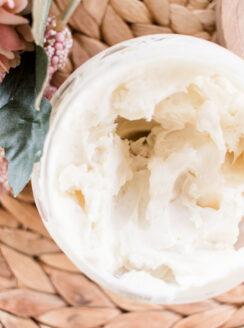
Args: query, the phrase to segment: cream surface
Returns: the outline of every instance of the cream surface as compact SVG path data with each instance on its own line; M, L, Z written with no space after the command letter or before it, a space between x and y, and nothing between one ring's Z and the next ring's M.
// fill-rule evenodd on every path
M81 91L78 83L74 88L74 96L54 138L55 149L52 157L53 173L52 205L60 220L60 229L65 229L82 256L93 267L117 277L122 283L153 292L165 290L172 294L176 290L185 290L210 283L226 275L229 270L238 267L241 249L237 251L235 247L239 234L238 227L244 213L244 92L227 77L195 63L169 60L166 65L157 60L112 73Z

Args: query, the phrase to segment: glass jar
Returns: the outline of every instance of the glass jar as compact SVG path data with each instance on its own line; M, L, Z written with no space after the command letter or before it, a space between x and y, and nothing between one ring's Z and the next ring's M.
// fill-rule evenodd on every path
M148 286L134 288L122 283L118 276L98 270L93 266L80 254L79 236L79 222L67 216L68 224L61 221L54 210L53 185L53 178L56 172L52 162L53 150L57 147L63 146L54 142L56 133L69 110L69 105L84 88L84 90L94 83L101 83L102 79L106 74L110 74L119 67L121 69L145 60L155 60L159 58L166 61L170 58L176 59L199 62L199 70L202 66L228 76L241 85L244 86L244 62L238 57L216 44L188 36L170 35L153 35L130 40L114 46L98 54L75 71L65 82L57 92L52 102L53 108L50 128L46 139L41 162L35 165L32 177L32 183L37 206L45 226L57 244L78 268L91 279L100 285L116 293L139 301L163 304L173 304L199 301L222 293L243 281L244 275L244 249L239 250L237 265L229 266L226 258L226 274L220 278L216 275L203 286L192 286L189 290L179 289L172 293L166 287L165 292L150 292Z

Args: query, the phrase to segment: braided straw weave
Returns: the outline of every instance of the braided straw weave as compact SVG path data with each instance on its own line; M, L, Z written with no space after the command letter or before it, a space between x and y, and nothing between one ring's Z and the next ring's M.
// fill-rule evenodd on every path
M0 328L93 328L97 327L120 328L227 328L244 326L244 285L240 285L229 292L214 299L192 304L170 306L148 305L125 299L102 289L81 274L55 244L44 227L34 204L31 187L27 187L16 199L9 195L1 196L0 223ZM58 87L72 71L98 52L121 41L138 36L155 33L179 33L193 35L216 42L215 25L215 1L206 0L83 0L70 21L70 26L74 39L74 46L67 65L65 69L56 73L53 82ZM52 14L56 15L65 8L68 0L55 0L52 5Z

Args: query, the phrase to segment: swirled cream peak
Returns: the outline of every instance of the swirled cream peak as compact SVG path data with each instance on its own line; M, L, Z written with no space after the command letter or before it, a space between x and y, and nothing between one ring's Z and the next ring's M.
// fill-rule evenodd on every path
M58 208L67 221L66 225L77 225L80 253L91 265L114 275L127 284L150 290L169 290L193 288L210 282L226 273L232 264L237 265L237 251L234 247L239 235L238 227L244 213L244 92L226 77L213 72L190 69L191 64L183 70L174 63L168 65L167 71L160 71L160 63L151 63L145 68L138 67L112 76L109 81L95 85L81 93L70 105L70 112L66 116L56 140L56 183L54 192L59 196Z

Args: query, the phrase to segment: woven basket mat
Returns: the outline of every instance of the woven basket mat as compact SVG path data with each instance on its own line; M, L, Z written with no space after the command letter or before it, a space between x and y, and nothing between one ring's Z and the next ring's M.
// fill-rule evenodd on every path
M45 229L34 204L31 188L29 184L22 193L15 199L10 195L1 196L0 222L0 328L91 328L95 327L118 328L215 328L219 327L227 328L244 326L244 285L240 285L229 292L214 299L192 304L171 306L148 305L135 302L111 293L102 289L81 274L55 244ZM64 70L56 73L53 82L58 87L72 71L98 52L121 41L138 36L155 33L177 33L193 35L216 42L215 23L215 2L207 0L88 0L84 0L75 13L70 21L70 26L74 39L74 46L68 63ZM69 0L56 0L52 5L52 12L55 16L64 8Z

